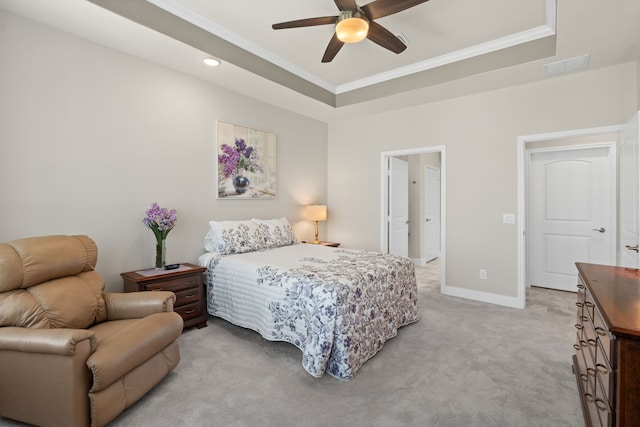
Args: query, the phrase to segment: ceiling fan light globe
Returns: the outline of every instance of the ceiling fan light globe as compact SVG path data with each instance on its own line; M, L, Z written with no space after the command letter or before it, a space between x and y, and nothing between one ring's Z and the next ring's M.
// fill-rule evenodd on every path
M361 41L367 37L369 26L368 20L356 17L352 17L341 20L336 24L336 35L339 40L345 43L356 43Z

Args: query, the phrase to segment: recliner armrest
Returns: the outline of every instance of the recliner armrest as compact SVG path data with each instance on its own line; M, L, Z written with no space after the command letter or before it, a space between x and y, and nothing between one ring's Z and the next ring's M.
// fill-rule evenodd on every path
M106 304L107 320L116 320L142 318L154 313L167 312L172 312L174 303L176 298L174 293L169 291L149 291L147 292L115 293L104 293L103 296Z
M76 344L83 341L88 340L90 344L92 354L96 348L96 340L95 335L92 331L79 329L43 329L16 327L2 327L0 330L0 350L35 353L54 354L66 356L73 356L76 352Z

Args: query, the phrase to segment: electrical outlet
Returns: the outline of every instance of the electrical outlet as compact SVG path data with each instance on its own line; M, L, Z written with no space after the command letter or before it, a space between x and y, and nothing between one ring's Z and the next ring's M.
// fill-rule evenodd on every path
M480 279L482 280L486 280L487 278L487 270L485 269L480 269L479 274Z

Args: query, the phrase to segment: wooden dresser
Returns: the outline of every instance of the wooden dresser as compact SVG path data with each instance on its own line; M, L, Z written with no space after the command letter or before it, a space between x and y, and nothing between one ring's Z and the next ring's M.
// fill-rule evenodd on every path
M576 343L574 345L576 352L573 358L573 369L576 376L586 426L640 426L640 270L583 263L576 263L579 274L577 301Z
M207 326L208 315L206 309L206 295L203 283L203 274L206 269L189 263L182 263L178 269L172 270L143 270L127 272L120 274L124 281L124 292L146 291L161 290L174 292L176 299L174 306L174 311L182 316L184 323L184 327L196 326L200 328Z

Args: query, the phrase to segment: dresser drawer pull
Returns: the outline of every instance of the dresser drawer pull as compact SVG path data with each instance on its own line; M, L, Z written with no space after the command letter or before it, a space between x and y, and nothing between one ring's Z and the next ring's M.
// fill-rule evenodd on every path
M599 363L596 364L596 369L599 373L604 374L608 374L609 372L607 367L606 366Z
M587 347L587 345L588 345L586 341L582 340L580 340L580 345L583 347Z
M596 406L598 410L603 411L607 410L607 405L602 399L598 398L596 398L594 402L595 402L595 406Z
M583 284L579 284L577 285L578 289L584 289L585 287Z
M599 336L603 336L607 335L607 331L604 328L600 327L596 327L594 328L596 332Z
M582 373L580 374L580 378L583 382L587 382L588 378L586 374Z
M584 321L582 322L586 322L590 319L588 317L583 315L584 316L580 316L580 320Z
M583 307L583 303L579 301L575 303L577 307L581 308Z
M597 344L595 339L591 338L587 340L588 344L592 346L592 347L596 347Z
M583 329L583 325L581 324L576 324L574 325L576 329L581 330Z
M192 298L196 297L196 294L192 294L184 296L184 298Z
M596 373L595 369L591 367L588 367L587 370L587 375L590 376L595 377Z
M573 344L574 349L577 350L581 350L581 349L580 345L576 344Z
M585 393L584 396L586 401L593 404L594 400L593 396L589 393Z
M186 314L184 315L190 314L196 311L195 309L189 309L191 310L186 310L184 314Z
M588 308L593 308L594 306L594 304L592 302L588 301L587 301L583 304Z

